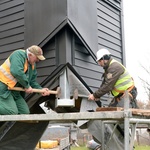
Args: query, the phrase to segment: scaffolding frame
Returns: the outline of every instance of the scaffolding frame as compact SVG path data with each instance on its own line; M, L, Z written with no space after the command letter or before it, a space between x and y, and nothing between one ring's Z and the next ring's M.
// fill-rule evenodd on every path
M0 122L3 121L48 121L54 121L58 122L65 121L84 120L101 120L103 125L102 126L102 140L101 138L102 144L102 150L107 150L107 146L112 137L117 125L121 123L124 123L124 150L132 150L134 145L134 139L136 131L137 125L140 124L150 124L150 115L145 115L147 116L141 115L143 116L133 115L132 113L132 109L129 109L129 99L128 92L125 92L124 103L124 109L121 111L104 111L98 112L100 111L92 112L88 112L68 113L53 113L52 115L50 114L35 114L11 115L0 115ZM109 140L108 141L106 146L104 143L104 124L113 124L111 123L116 124L114 127L114 128ZM131 137L129 132L129 130L131 124Z

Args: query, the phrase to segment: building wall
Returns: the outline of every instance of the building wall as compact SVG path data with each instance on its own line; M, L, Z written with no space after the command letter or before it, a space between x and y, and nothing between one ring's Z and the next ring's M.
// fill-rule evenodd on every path
M4 61L13 50L24 47L24 0L13 0L15 1L9 0L1 0L0 3L0 65Z
M114 57L120 61L122 61L122 53L123 49L122 44L122 29L121 22L122 24L121 15L121 4L119 5L120 4L116 2L115 4L117 5L117 3L120 7L115 6L105 1L99 0L97 2L97 8L98 26L98 48L100 48L104 47L108 48Z
M105 48L109 49L112 54L113 58L114 58L121 62L124 62L124 49L123 45L124 43L122 21L122 16L121 1L111 1L115 3L109 3L109 1L97 0L97 36L98 42L97 44L98 48L96 51L101 48L105 47ZM80 40L76 37L75 39L74 56L74 66L80 75L92 90L95 91L100 86L102 73L103 73L103 69L97 65L97 63L92 57L86 48Z
M13 50L21 48L26 48L32 44L40 45L43 49L46 60L41 62L37 65L38 75L38 82L41 83L45 79L60 65L64 64L68 62L72 65L87 84L94 92L98 88L101 82L102 68L97 65L95 54L98 49L104 47L108 48L111 52L114 58L115 58L121 62L124 62L124 44L122 22L122 0L78 0L77 1L71 0L44 0L44 4L42 0L0 0L0 64L4 61ZM84 6L85 1L87 2Z

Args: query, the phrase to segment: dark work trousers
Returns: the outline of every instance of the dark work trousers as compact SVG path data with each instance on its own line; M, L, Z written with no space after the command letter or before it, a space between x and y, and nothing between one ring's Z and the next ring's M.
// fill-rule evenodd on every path
M132 108L138 108L137 103L136 97L137 95L137 90L135 86L130 92L129 90L129 107ZM109 107L124 107L124 94L122 93L123 94L119 94L119 96L114 97L109 105Z

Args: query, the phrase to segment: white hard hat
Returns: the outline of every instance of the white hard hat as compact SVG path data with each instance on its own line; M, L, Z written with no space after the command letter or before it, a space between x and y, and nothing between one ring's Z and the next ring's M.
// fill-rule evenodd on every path
M111 54L107 49L101 48L103 49L99 49L96 54L97 56L97 60L95 61L99 61L104 55L110 55Z

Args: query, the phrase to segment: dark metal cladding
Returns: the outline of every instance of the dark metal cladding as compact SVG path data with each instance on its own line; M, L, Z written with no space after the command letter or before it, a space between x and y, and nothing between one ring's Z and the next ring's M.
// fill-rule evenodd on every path
M124 56L125 58L124 49L124 37L123 28L122 1L108 0L110 1L100 0L53 0L44 0L44 2L40 0L20 0L8 1L10 0L4 0L0 2L0 49L1 47L0 55L1 53L0 63L2 63L13 50L21 48L26 48L32 44L36 44L42 46L46 60L42 62L37 65L39 74L38 75L38 82L41 83L60 65L69 62L75 69L91 89L92 91L96 90L99 86L101 81L99 81L102 73L102 69L98 66L95 60L95 52L100 48L105 47L109 49L114 57L120 61L125 63Z
M97 63L95 54L98 49L105 47L111 51L113 57L124 64L125 64L124 36L122 0L12 0L0 0L0 64L2 64L7 57L16 49L25 49L29 46L35 44L42 47L46 60L41 62L37 66L38 76L37 80L43 87L47 86L51 89L55 90L59 85L59 76L64 68L68 67L90 93L98 88L101 82L101 76L103 72L102 68L99 67ZM20 150L19 147L24 146L28 142L25 140L32 138L33 134L36 139L32 141L33 145L28 147L29 150L33 148L39 138L47 127L47 122L36 125L35 123L35 130L27 132L24 131L31 125L24 125L22 130L19 130L20 123L16 122L11 128L4 138L0 142L0 147L4 146L5 149L14 146L15 150ZM57 108L56 110L54 105L55 101L54 94L44 98L34 94L26 96L26 100L32 113L44 113L39 106L39 104L46 101L47 107L52 109L59 113L60 112L79 112L80 110L82 99L81 97L77 100L74 108ZM21 145L19 141L15 138L14 144L5 142L10 139L16 129L18 131L15 135L19 137L23 134L26 134L26 138L22 140L27 142ZM107 105L107 96L103 96L101 100L103 101L103 105ZM40 128L42 129L40 133L33 132ZM101 105L98 101L96 105ZM0 132L3 132L2 128L0 128Z

